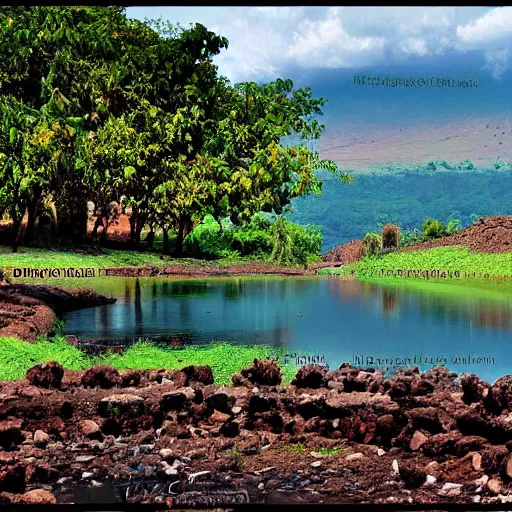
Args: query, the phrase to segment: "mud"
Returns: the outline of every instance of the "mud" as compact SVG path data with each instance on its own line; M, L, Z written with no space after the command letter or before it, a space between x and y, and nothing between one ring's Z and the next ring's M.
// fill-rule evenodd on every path
M282 386L272 363L259 361L232 378L237 385L222 387L212 384L211 371L206 367L177 370L119 371L104 366L83 372L59 371L55 364L35 367L29 371L30 380L0 383L0 502L23 503L31 499L63 503L119 501L127 494L128 502L183 503L199 499L198 487L218 489L208 494L217 506L230 505L229 499L247 499L252 503L381 503L393 504L502 503L512 488L512 402L511 375L490 386L473 375L462 378L440 367L421 374L415 369L386 378L378 371L357 369L345 364L334 372L311 366L300 370L291 386Z
M46 334L50 332L58 314L78 309L113 303L117 300L107 297L88 289L66 290L52 286L21 284L12 284L5 280L0 283L0 337L15 337L32 342L36 340L39 335Z

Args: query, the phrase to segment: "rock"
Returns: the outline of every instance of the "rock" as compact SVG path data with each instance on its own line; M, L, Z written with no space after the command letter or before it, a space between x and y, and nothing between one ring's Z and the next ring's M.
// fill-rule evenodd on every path
M429 440L422 445L423 449L423 453L429 456L436 456L455 453L455 444L463 436L459 433L455 431L453 432L433 435Z
M101 417L116 417L130 412L132 417L137 417L144 411L144 398L137 395L129 394L114 394L101 399L98 405L98 411Z
M411 420L412 428L416 430L424 430L432 434L438 434L444 431L443 430L438 415L438 410L433 407L429 407L425 408L418 408L408 411L408 415Z
M386 452L384 452L386 451L380 448L379 449L378 447L377 454L379 457L385 455Z
M96 457L93 455L82 455L84 456L79 456L75 458L75 461L79 463L85 463L93 461Z
M501 464L502 473L508 480L512 480L512 454L510 454L505 456Z
M474 453L472 456L472 466L475 471L481 471L482 467L482 457L480 453Z
M213 414L210 417L210 421L216 423L224 423L229 420L231 419L230 415L223 413L219 411L215 410Z
M246 387L250 387L252 384L248 379L242 376L242 374L237 372L232 375L231 380L232 383L234 387L242 387L240 386Z
M488 475L484 475L478 479L475 480L475 485L479 486L483 486L487 484L489 480L489 479Z
M22 422L21 418L16 420L6 420L0 421L0 446L7 450L19 445L25 440L25 435L23 435L21 428Z
M47 388L60 388L64 374L64 368L58 363L54 361L50 361L50 362L38 364L31 368L26 373L26 377L30 384L38 387Z
M438 493L439 495L446 496L456 496L460 495L462 491L461 490L462 484L453 483L447 482L447 484L446 482Z
M184 387L179 389L165 393L164 393L160 402L160 405L163 411L179 411L191 405L196 396L195 390L190 387Z
M193 383L200 383L205 385L209 385L214 383L214 378L212 370L210 366L188 366L182 369L181 371L186 377L184 385L188 386Z
M391 414L385 414L378 417L376 421L376 434L381 438L383 445L389 446L393 438L397 436L400 432L401 428L395 420L394 416Z
M199 471L201 472L194 473L190 475L189 474L188 480L190 484L193 484L197 478L198 479L204 477L209 477L211 476L211 472L209 471Z
M454 388L454 383L458 376L456 373L441 365L432 367L421 375L421 379L432 384L436 389L443 390Z
M98 424L92 420L85 420L81 422L82 429L82 433L87 437L91 439L101 437L101 430Z
M500 494L502 486L500 480L494 478L487 481L487 489L494 494Z
M90 472L83 472L82 475L82 479L88 479L92 477L93 475L94 477L94 473Z
M417 430L418 431L415 431L410 442L410 448L412 451L416 451L420 449L420 447L428 441L428 437L423 433L421 431Z
M236 406L232 408L231 411L234 415L238 415L239 414L243 411L242 407Z
M416 466L408 465L401 465L399 472L401 478L404 482L406 488L410 489L419 487L425 483L427 476L426 472L422 469Z
M121 385L123 387L136 387L140 385L141 379L141 371L134 371L128 370L130 371L120 371Z
M82 377L81 382L82 386L86 388L90 387L91 388L99 387L103 389L109 389L121 384L121 378L117 369L107 366L102 365L92 367L87 370Z
M399 465L397 459L394 459L392 463L392 468L395 474L399 475L400 473Z
M315 461L311 463L310 466L314 468L318 468L322 466L322 462L320 461Z
M46 447L50 439L50 436L45 432L41 430L36 430L34 433L34 437L33 437L35 445L42 448Z
M437 479L435 476L426 474L426 479L423 485L428 486L432 485L436 483Z
M15 493L21 493L25 492L26 479L26 471L25 466L20 465L4 468L4 471L0 471L0 491L10 492Z
M481 496L479 495L475 495L473 498L473 502L476 503L480 503L481 501Z
M281 384L282 379L281 370L276 361L275 360L261 359L254 359L252 366L244 369L240 372L243 377L247 379L253 384L273 386Z
M235 396L232 396L225 392L219 391L209 396L206 400L206 405L209 410L215 410L228 415L231 411L231 409L234 405L236 400Z
M364 458L364 454L360 453L352 453L354 454L347 455L344 459L350 462L351 461L360 460Z
M489 442L485 438L478 436L466 436L456 442L455 447L455 454L461 457L472 451L480 450Z
M264 490L265 486L263 482L260 482L258 485L258 489L260 490Z
M488 383L482 381L474 374L465 374L461 377L461 381L460 381L463 392L463 399L464 403L469 404L482 401L487 395L489 387L490 387Z
M490 446L482 452L482 458L481 465L484 470L490 472L497 472L501 469L501 465L503 461L509 454L508 450L505 446L501 445L494 446Z
M18 499L18 503L23 504L35 505L50 504L57 504L57 500L53 494L49 491L45 489L35 489L25 493Z
M504 410L509 410L512 403L512 375L507 375L499 379L488 389L488 393L484 400L484 405L488 411L494 414L500 414Z
M324 366L311 364L299 368L295 377L292 381L291 384L299 388L310 388L317 389L323 387L326 383L326 376L329 370Z
M159 450L159 454L166 462L173 461L177 458L177 457L176 453L171 449L166 448Z

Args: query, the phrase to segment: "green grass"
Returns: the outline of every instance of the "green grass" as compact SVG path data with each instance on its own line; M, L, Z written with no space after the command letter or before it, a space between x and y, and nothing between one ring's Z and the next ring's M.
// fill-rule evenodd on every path
M304 445L300 443L296 444L293 444L287 447L286 449L289 451L299 454L304 453L305 449Z
M323 448L316 450L316 452L322 455L328 456L332 456L336 455L342 451L347 449L344 446L343 447Z
M441 247L420 251L395 252L374 258L368 257L363 259L359 262L341 267L320 269L318 273L322 274L354 276L360 279L376 279L379 270L436 270L453 272L457 271L470 273L487 274L491 277L499 278L504 276L512 278L512 252L496 254L470 252L467 248L449 247ZM401 280L412 279L398 276L390 279Z
M236 263L260 261L253 258L234 258L214 260L208 260L188 258L173 258L153 252L144 252L121 250L102 249L99 254L68 251L60 251L47 249L29 248L21 247L18 253L12 253L9 247L0 246L0 267L56 268L92 268L96 269L108 267L127 267L146 266L163 267L171 264L190 265L214 265L225 266Z
M52 339L41 338L34 344L28 343L16 338L0 338L0 380L15 380L24 378L26 371L36 364L49 361L56 361L66 368L73 370L81 370L96 364L106 364L118 369L156 369L160 368L179 369L189 365L207 365L211 366L216 384L225 385L230 384L231 375L250 365L255 358L265 358L276 352L273 347L261 345L251 346L240 345L236 346L228 343L216 342L208 345L187 347L182 349L167 349L158 347L148 342L140 342L126 350L122 355L109 353L93 357L87 355L77 348L67 344L65 338L57 336ZM282 367L284 384L290 382L298 369L291 365Z

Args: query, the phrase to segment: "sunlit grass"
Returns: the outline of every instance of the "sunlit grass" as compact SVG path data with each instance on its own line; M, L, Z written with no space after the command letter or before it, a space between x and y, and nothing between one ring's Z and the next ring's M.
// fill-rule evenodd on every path
M230 384L232 374L250 365L255 358L266 358L277 353L274 347L263 345L237 345L221 342L216 342L208 345L171 349L162 348L147 342L140 342L125 350L123 354L108 353L92 357L87 355L78 348L68 345L64 337L58 336L50 340L41 337L34 345L16 338L0 338L0 380L15 380L24 378L27 370L36 364L55 360L69 370L80 370L98 364L105 364L118 369L179 369L191 365L210 365L214 375L215 383L225 385ZM283 383L290 383L298 369L292 365L282 366Z

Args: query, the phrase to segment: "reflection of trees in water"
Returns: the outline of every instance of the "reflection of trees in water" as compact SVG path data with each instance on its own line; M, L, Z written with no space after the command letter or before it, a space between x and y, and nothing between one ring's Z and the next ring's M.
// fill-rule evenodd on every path
M203 296L207 295L208 291L208 282L186 281L174 281L170 283L164 282L168 287L169 293L166 292L166 295L179 296Z
M502 307L491 309L482 307L478 312L476 323L478 327L491 327L497 329L499 328L506 331L512 330L512 312L510 307Z
M225 299L231 300L236 299L245 292L246 287L246 283L242 280L238 279L230 280L223 283L224 284L223 289L223 295Z
M140 337L143 333L142 325L143 319L142 303L141 284L139 279L137 278L135 282L134 304L135 324L135 334Z
M449 319L470 321L477 327L499 328L505 330L512 330L512 303L506 303L475 298L465 300L458 297L441 296L431 291L398 286L388 286L348 279L329 279L329 292L342 302L353 302L359 300L368 305L378 302L379 308L386 315L392 312L420 311L423 316L434 318L443 322Z

